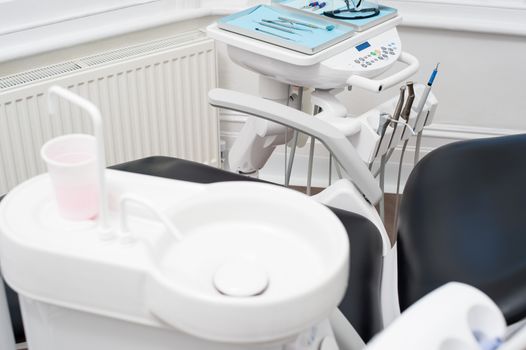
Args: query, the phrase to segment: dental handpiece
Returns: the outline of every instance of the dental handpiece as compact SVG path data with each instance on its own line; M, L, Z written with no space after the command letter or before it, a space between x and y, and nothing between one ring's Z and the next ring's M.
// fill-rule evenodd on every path
M417 116L415 123L415 129L418 128L419 122L423 116L423 112L424 108L433 86L435 80L438 74L438 70L441 63L438 63L432 73L425 89L420 100L416 110ZM420 150L423 133L423 128L427 123L428 114L425 121L424 121L422 129L418 132L415 150L414 160L414 164L418 163L420 155Z
M410 117L412 108L415 100L416 94L415 96L414 84L412 81L408 81L406 85L407 86L408 94L408 98L406 102L405 106L401 114L401 118L405 121L406 125L404 126L404 130L402 134L402 140L404 137L406 132Z
M398 123L396 123L400 118L404 104L405 100L405 93L407 89L405 85L400 88L400 94L398 102L395 111L393 115L393 121L391 124L393 127L393 131L390 142L389 143L388 149L391 148L392 143L397 129Z
M425 89L419 102L418 106L417 106L415 111L417 114L417 119L416 123L418 123L418 121L421 117L421 115L425 107L425 105L432 89L435 80L438 73L438 69L440 65L440 63L438 63L432 73Z
M392 116L388 113L381 113L380 116L379 121L379 125L377 131L378 135L382 136L383 135L384 135L390 122L391 122L391 118Z
M408 92L408 98L404 108L401 114L402 119L403 119L407 122L409 119L414 101L415 100L415 96L414 83L411 81L406 84Z
M379 152L385 136L388 127L391 121L392 116L388 113L381 113L380 115L379 122L379 126L377 132L379 136L380 134L380 139L374 156L373 161L377 158ZM371 162L370 168L372 168L372 164Z
M393 115L393 120L398 121L400 118L403 108L405 101L405 93L407 89L405 85L400 88L400 93L398 102ZM398 124L396 123L392 123L394 127Z

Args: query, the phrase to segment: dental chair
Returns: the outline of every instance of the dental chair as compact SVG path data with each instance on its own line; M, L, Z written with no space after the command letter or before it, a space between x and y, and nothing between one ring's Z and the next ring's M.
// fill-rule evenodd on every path
M526 246L526 235L523 228L521 202L526 196L526 187L522 185L526 172L526 163L521 157L526 147L526 136L513 136L502 138L461 142L443 147L433 152L421 161L408 180L401 207L398 241L398 256L399 300L401 309L405 310L425 295L453 280L475 286L490 296L499 305L509 325L526 318L526 256L523 251ZM381 304L382 262L382 240L376 226L363 216L333 208L347 230L351 244L351 272L349 278L349 288L340 308L365 343L383 328ZM115 166L113 169L200 183L209 183L227 181L262 181L185 160L166 157L151 157ZM8 297L17 340L22 341L23 333L15 295L8 288Z
M347 230L352 246L351 262L352 272L349 278L349 288L340 309L359 334L362 339L368 341L383 328L380 304L380 292L382 265L382 242L377 229L370 221L359 215L334 208L333 211L342 222ZM230 181L247 181L266 182L257 179L225 171L198 163L175 158L157 156L142 159L118 165L111 167L112 169L178 180L205 184ZM18 301L15 293L6 285L7 294L13 327L16 336L17 344L25 341L24 331Z
M526 135L468 141L451 144L434 151L418 164L407 182L400 210L397 244L398 248L398 287L400 309L404 311L424 296L453 281L465 283L475 287L491 297L500 308L509 326L526 319L526 232L523 214L526 188L523 184L526 174L526 161L522 156L526 150ZM347 295L340 308L365 342L383 328L380 303L381 249L380 235L375 225L362 216L335 208L331 208L347 228L351 245L351 271ZM262 181L191 162L163 157L153 157L116 166L115 169L202 183L226 181Z
M475 287L491 297L501 310L509 326L526 319L526 230L525 226L526 174L526 135L504 137L461 142L448 145L432 152L417 165L407 182L400 209L398 232L398 266L400 307L404 310L430 292L451 281L459 281Z

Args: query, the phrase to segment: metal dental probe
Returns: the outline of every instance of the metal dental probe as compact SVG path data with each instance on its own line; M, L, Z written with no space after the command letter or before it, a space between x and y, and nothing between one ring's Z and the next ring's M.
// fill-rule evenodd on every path
M300 21L284 17L278 17L279 20L286 22L303 26L310 28L331 31L335 29L337 27L334 25L330 25L323 27L318 26L310 23Z
M397 184L396 194L395 201L395 207L394 214L395 212L394 223L394 229L397 230L398 220L399 202L400 186L402 169L404 157L409 141L409 137L404 143L400 158L399 164ZM408 92L408 99L402 113L402 119L404 119L408 124L410 116L413 104L414 104L415 96L414 86L413 82L407 82ZM407 125L406 125L402 134L402 138L405 133L407 129Z
M418 126L419 121L422 116L424 108L430 93L435 80L438 74L438 70L441 63L438 63L433 71L425 89L423 93L417 108L416 110L417 114L417 118L415 123L415 127ZM415 149L415 153L414 162L415 166L418 163L422 137L423 133L423 127L422 130L418 133L417 138ZM424 127L427 122L428 114L425 120Z
M287 40L294 41L293 39L289 38L264 30L257 27L256 26L255 30L266 34L275 36L282 39Z
M270 28L284 32L291 34L294 34L299 35L299 34L291 30L280 27L276 25L274 25L259 21L255 21L257 24Z
M313 31L309 29L296 27L297 26L290 25L280 22L269 20L267 20L263 19L262 22L273 24L279 26L290 29L302 31L307 31L312 33Z

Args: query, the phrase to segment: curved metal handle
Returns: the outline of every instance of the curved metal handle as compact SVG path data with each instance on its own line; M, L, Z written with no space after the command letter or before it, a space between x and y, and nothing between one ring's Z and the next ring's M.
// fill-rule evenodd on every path
M410 77L418 71L420 65L418 59L410 54L403 51L398 60L403 63L407 64L407 67L400 71L384 79L379 80L371 79L356 75L352 75L347 81L347 85L351 86L355 86L374 92L378 93L386 89L396 85L402 82Z
M163 224L168 231L177 241L181 241L183 239L183 235L179 231L171 222L167 216L159 210L150 202L142 198L132 194L126 194L121 197L120 202L121 211L120 216L121 227L122 231L125 235L130 236L130 230L128 222L128 208L131 203L138 205L147 209L156 216L159 221Z

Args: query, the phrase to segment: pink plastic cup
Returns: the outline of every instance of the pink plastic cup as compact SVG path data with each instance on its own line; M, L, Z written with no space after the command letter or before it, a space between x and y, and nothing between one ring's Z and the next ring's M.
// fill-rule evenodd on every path
M41 148L41 156L46 163L53 186L60 213L64 219L79 221L94 219L99 211L99 187L97 173L96 137L83 134L72 134L52 139Z

